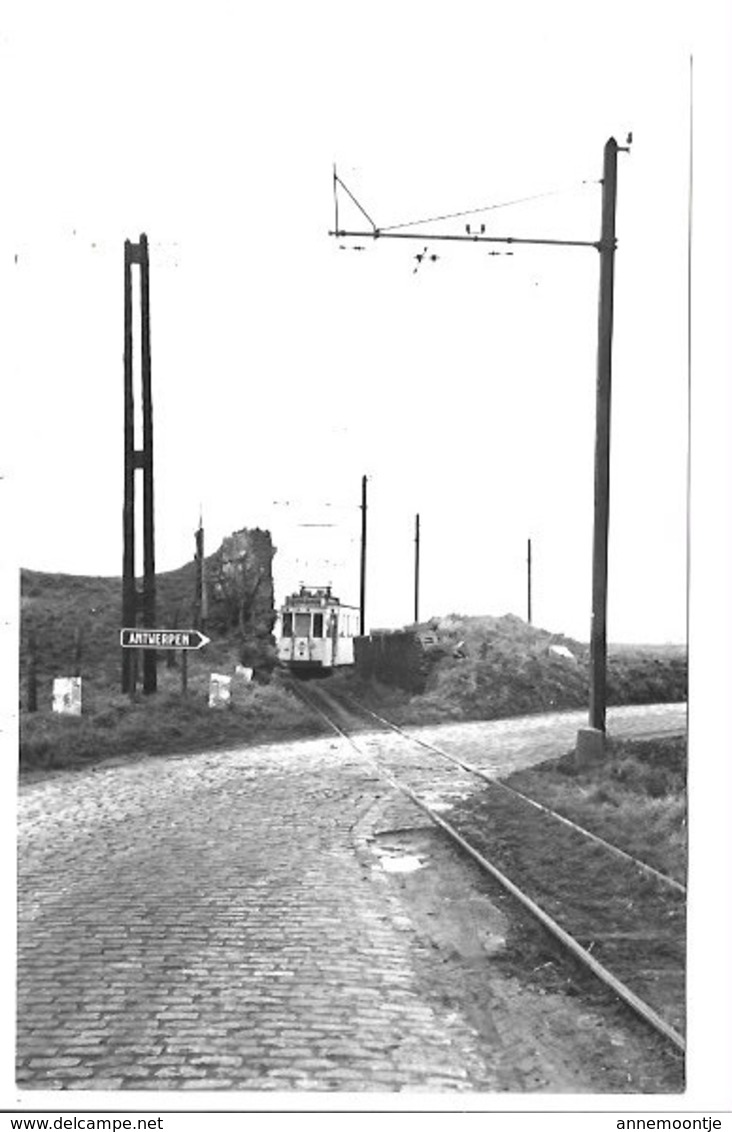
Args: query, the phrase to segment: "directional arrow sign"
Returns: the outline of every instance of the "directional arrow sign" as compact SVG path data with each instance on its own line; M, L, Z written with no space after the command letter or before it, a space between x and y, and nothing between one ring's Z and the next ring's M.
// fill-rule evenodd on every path
M209 643L210 639L196 629L182 630L123 628L120 631L120 643L123 648L164 649L173 649L196 650Z

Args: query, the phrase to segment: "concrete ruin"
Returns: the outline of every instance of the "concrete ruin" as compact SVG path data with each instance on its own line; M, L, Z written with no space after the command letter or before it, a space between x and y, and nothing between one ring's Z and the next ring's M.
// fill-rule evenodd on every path
M274 639L272 635L275 622L274 590L272 565L275 549L269 532L257 528L237 530L224 539L220 547L206 562L208 601L208 614L207 625L216 632L237 636L240 647L241 662L257 668L274 659Z

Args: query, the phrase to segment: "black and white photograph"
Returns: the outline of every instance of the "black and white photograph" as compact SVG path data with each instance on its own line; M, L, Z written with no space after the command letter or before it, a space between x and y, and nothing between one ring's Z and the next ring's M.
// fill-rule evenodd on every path
M728 1112L729 1000L729 480L729 211L729 6L724 3L499 0L185 3L8 3L0 20L3 155L4 407L0 451L5 895L3 1111L17 1113L136 1112L170 1132L185 1114L296 1111L676 1115Z

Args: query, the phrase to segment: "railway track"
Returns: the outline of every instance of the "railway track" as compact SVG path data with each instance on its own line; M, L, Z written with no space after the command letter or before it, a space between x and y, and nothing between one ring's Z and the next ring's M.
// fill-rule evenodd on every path
M297 694L395 789L405 795L527 911L577 961L678 1051L684 1052L685 956L685 888L680 882L504 784L449 751L421 741L349 697L334 695L321 686L295 687ZM362 731L366 720L371 730Z

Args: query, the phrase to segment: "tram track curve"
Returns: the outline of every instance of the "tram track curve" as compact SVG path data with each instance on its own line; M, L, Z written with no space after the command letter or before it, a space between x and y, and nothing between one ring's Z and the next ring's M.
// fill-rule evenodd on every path
M572 829L580 835L601 846L612 854L680 893L686 895L686 887L679 881L589 830L526 794L508 785L494 774L490 774L466 760L408 733L402 728L342 692L341 697L359 711L403 737L410 742L447 760L454 763L475 776L536 808Z
M556 910L556 900L550 900L551 912L531 894L492 859L489 844L484 844L475 823L468 822L456 802L475 793L479 782L481 791L498 791L529 813L563 828L567 835L580 839L594 850L612 856L619 870L625 868L655 888L664 888L673 904L676 921L687 890L681 883L500 781L459 757L413 736L351 698L311 684L306 690L300 684L293 690L346 742L369 763L378 775L406 797L525 909L566 951L637 1015L682 1054L687 1045L681 1028L667 1010L657 1007L632 988L632 959L624 959L618 974L592 954L596 939L586 940L573 931L573 911ZM403 746L397 759L398 771L388 765L390 753L383 744L387 731L404 744L420 750L421 762L405 757ZM659 910L659 922L643 933L645 940L664 949L664 932L669 928ZM360 715L375 721L382 730L365 734L356 730ZM624 943L637 941L638 933L624 931L621 923L620 930L605 934ZM671 976L666 975L683 985L683 973L677 961ZM446 810L453 810L449 820L443 816ZM629 899L627 908L632 909L635 900ZM683 1013L683 1006L671 1014Z

